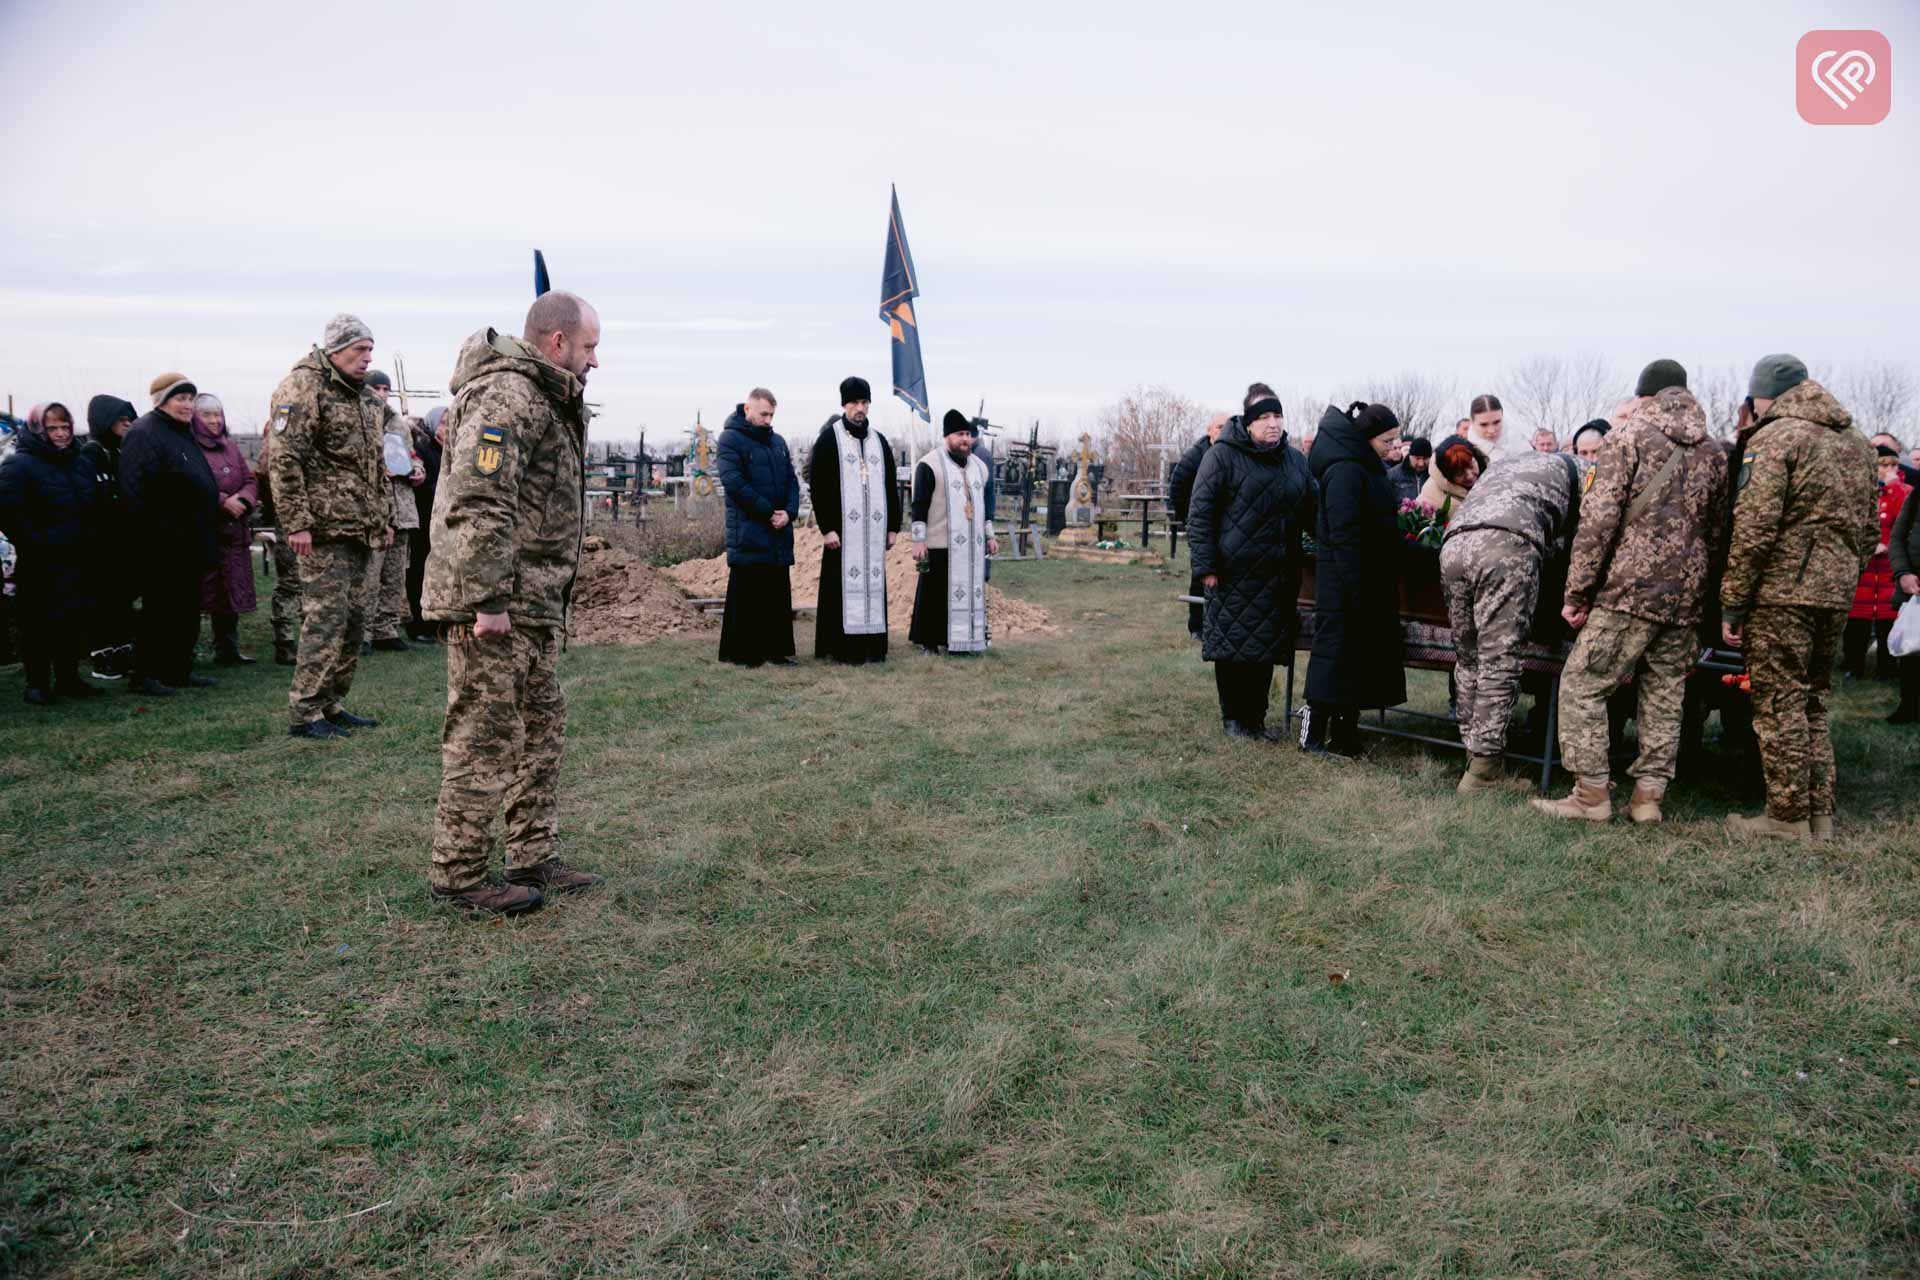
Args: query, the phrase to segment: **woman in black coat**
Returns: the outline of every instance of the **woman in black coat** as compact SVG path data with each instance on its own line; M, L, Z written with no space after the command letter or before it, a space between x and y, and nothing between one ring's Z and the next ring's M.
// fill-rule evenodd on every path
M119 482L130 541L129 551L142 600L131 693L166 697L179 687L208 687L215 682L190 670L199 629L200 588L204 575L217 562L216 525L220 496L210 465L189 431L197 388L181 375L170 373L155 379L151 390L155 409L138 420L121 443Z
M794 562L792 522L798 517L800 488L786 443L770 426L777 406L770 392L758 388L731 414L716 446L718 472L725 496L727 557L729 581L719 646L719 660L741 666L794 665L790 568Z
M1206 595L1202 632L1202 657L1214 664L1224 732L1230 737L1280 739L1265 723L1274 666L1295 640L1303 532L1314 508L1313 488L1305 460L1288 444L1279 400L1265 397L1223 426L1216 441L1201 457L1187 513L1192 571Z
M1356 402L1345 412L1329 405L1323 417L1307 464L1319 488L1315 629L1305 691L1310 705L1303 744L1310 752L1358 754L1357 711L1397 705L1407 699L1398 586L1403 543L1398 526L1399 499L1383 462L1398 436L1399 421L1387 407Z
M17 548L16 595L28 704L45 706L57 696L90 696L104 692L80 678L76 663L94 604L93 572L98 534L98 492L94 472L75 448L73 417L64 405L53 403L33 407L14 453L0 465L0 528Z

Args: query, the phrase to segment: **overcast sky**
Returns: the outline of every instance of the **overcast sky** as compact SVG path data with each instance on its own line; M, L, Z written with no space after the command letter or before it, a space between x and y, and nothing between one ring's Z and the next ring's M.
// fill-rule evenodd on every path
M556 283L595 301L607 325L592 393L601 438L678 436L699 412L713 424L755 383L781 394L780 428L799 435L827 417L846 373L890 387L887 332L877 315L889 183L897 184L924 295L918 305L931 403L1073 430L1132 384L1158 383L1225 409L1252 378L1317 392L1403 369L1430 369L1497 392L1499 369L1536 352L1599 352L1630 374L1655 355L1725 365L1786 348L1818 363L1898 360L1919 371L1920 3L1624 0L1578 9L1533 3L1157 4L1148 6L396 3L379 6L0 0L7 97L0 118L0 392L26 402L112 391L145 406L149 379L177 367L256 422L273 385L341 309L369 321L381 368L402 352L414 384L442 389L462 338L488 323L515 332L531 297L531 249L544 248ZM1872 27L1889 36L1897 65L1893 114L1877 127L1810 127L1794 111L1795 42L1816 27Z

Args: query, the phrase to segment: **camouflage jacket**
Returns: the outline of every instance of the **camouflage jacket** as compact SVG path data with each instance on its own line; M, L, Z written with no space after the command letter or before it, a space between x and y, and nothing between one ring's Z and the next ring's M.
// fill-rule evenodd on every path
M467 623L478 613L507 612L514 624L564 626L584 535L586 410L581 382L520 341L488 329L471 336L462 348L450 386L457 397L443 421L444 445L431 522L431 551L424 574L423 613L433 621Z
M1741 458L1729 556L1721 588L1723 618L1739 624L1758 605L1791 605L1844 610L1852 605L1858 579L1879 538L1875 451L1865 436L1852 429L1852 417L1825 388L1810 379L1780 395L1756 427Z
M383 434L392 412L378 397L347 380L317 348L298 363L273 391L265 445L274 511L282 536L307 531L317 538L380 544L395 522L393 495L383 460Z
M1581 500L1577 463L1567 454L1528 453L1489 468L1454 510L1446 530L1447 539L1480 529L1505 530L1527 539L1543 557L1556 555L1571 542Z
M1697 625L1704 610L1712 556L1725 520L1728 464L1725 450L1707 437L1705 413L1688 390L1671 387L1638 406L1626 422L1606 437L1585 492L1571 558L1565 602L1579 609L1601 608L1668 625ZM1630 507L1658 481L1661 488L1631 523L1627 519ZM1679 461L1663 479L1661 474L1674 450L1680 450Z

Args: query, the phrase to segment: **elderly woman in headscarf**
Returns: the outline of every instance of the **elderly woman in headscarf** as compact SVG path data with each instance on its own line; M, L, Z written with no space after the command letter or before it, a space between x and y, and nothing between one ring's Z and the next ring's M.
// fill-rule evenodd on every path
M201 609L211 617L216 663L223 665L249 665L255 660L241 653L238 646L238 615L254 612L257 606L250 552L253 513L259 503L255 475L227 427L222 402L213 394L203 393L196 396L191 424L192 435L204 454L217 486L220 501L215 534L217 561L202 580Z
M15 604L20 624L27 703L45 707L57 696L91 696L104 692L80 678L76 664L82 645L82 631L94 605L91 569L99 530L98 490L93 469L82 461L74 443L74 419L64 404L50 403L33 406L14 452L0 465L0 529L17 549Z
M1428 479L1420 492L1418 501L1441 513L1440 523L1445 526L1489 464L1488 457L1477 444L1460 435L1450 435L1435 448Z

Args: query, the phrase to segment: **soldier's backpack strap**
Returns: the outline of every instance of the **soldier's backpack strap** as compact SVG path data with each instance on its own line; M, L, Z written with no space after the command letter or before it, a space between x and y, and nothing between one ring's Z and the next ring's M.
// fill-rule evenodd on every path
M1631 524L1640 518L1652 503L1665 489L1678 469L1685 446L1674 443L1666 460L1655 474L1647 488L1629 504L1624 523Z

